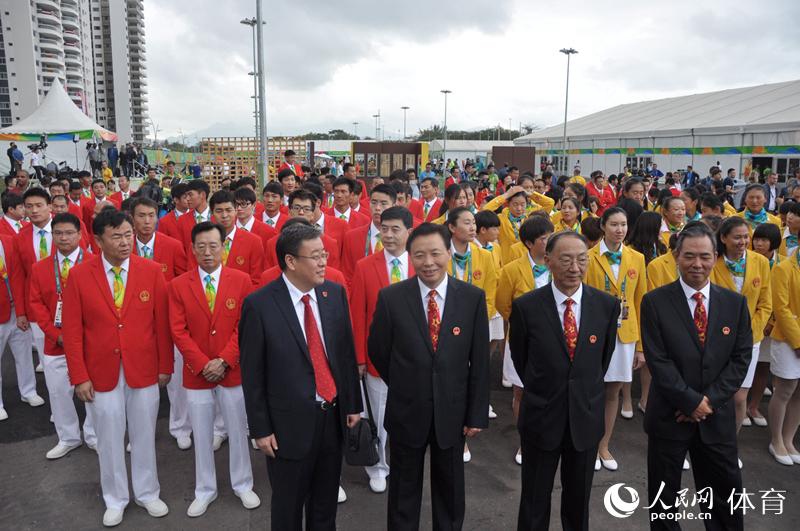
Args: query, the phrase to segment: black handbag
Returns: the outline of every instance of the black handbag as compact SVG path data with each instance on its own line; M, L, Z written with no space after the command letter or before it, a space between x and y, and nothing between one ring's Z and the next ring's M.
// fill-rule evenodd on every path
M378 450L380 443L377 433L377 427L373 419L373 415L367 391L365 385L363 376L360 380L368 415L368 418L362 418L360 422L351 428L347 428L347 433L345 443L344 454L347 464L354 466L374 466L379 460Z

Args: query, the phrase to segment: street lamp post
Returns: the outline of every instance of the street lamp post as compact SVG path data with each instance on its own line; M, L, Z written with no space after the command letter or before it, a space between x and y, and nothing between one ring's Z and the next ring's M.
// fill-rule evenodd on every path
M377 114L371 116L376 119L375 130L375 138L376 142L381 140L380 139L380 110L378 110Z
M408 106L401 106L401 110L402 109L404 114L403 127L403 140L405 141L407 137L406 136L406 129L407 111L411 108Z
M259 130L259 145L260 157L259 161L260 169L261 187L269 179L267 137L266 102L264 58L264 44L263 27L262 0L256 0L256 35L258 52L257 55L257 65L256 69L258 84L258 108ZM313 163L313 154L310 162Z
M357 127L359 123L360 122L354 121L356 122L352 122L352 124L354 127L354 133L353 133L357 140L358 138L357 131Z
M447 95L453 92L447 89L443 89L439 91L444 94L444 113L443 136L443 153L442 158L446 165L447 156L446 158L447 136Z
M253 71L248 73L249 75L253 76L254 104L255 136L259 138L259 127L258 104L258 80L256 36L256 18L244 18L240 23L251 27L252 33L253 68Z
M567 56L566 92L565 99L565 115L563 127L563 144L562 144L564 152L564 170L566 173L568 166L567 132L567 117L568 105L569 83L569 78L570 56L579 52L572 48L563 48L559 51Z

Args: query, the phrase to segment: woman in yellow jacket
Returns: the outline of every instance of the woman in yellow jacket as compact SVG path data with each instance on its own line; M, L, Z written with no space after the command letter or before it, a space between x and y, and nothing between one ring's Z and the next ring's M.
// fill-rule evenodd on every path
M792 256L798 250L798 236L800 236L800 203L794 202L789 202L788 211L786 214L786 225L783 229L781 245L778 252L782 255L788 257Z
M550 280L550 272L544 264L544 258L547 239L553 232L553 225L546 216L532 216L520 227L520 236L525 244L528 251L525 255L505 265L500 273L495 300L496 308L506 321L509 319L513 301L528 292L546 285ZM504 353L503 366L503 377L512 383L513 389L512 407L515 420L518 418L520 401L523 393L523 384L515 369L511 359L508 344L506 344ZM518 465L522 464L521 447L514 458Z
M769 403L768 416L771 435L771 442L768 449L770 453L778 463L785 465L800 464L800 451L794 446L793 441L800 424L800 365L800 296L800 252L774 267L772 274L772 292L775 322L771 335L772 341L770 370L773 376L773 395Z
M598 471L601 465L610 470L617 470L618 464L609 451L609 444L618 412L620 392L624 383L632 381L633 371L644 365L644 357L638 344L640 340L639 312L642 299L646 291L646 274L645 261L642 254L623 244L628 230L626 212L618 206L606 210L601 218L601 226L605 235L598 245L589 250L589 262L585 280L586 284L619 298L621 302L621 311L618 323L616 345L606 374L605 433L599 444L595 467Z
M458 184L452 184L445 189L444 199L440 208L440 216L432 221L432 223L443 225L445 224L448 218L448 211L452 210L458 207L467 207L467 195L465 190Z
M485 293L487 308L487 322L495 315L495 295L497 287L497 273L494 266L494 259L491 253L474 242L476 235L476 228L475 217L468 207L457 207L448 211L447 227L451 234L451 253L452 257L448 266L448 273L458 279L482 289ZM465 441L463 455L464 463L471 461L471 453ZM490 405L489 415L494 412Z
M739 389L734 396L737 430L741 427L746 416L747 396L754 377L759 355L760 343L764 336L764 330L772 312L772 297L770 287L770 274L769 261L758 253L748 250L750 235L748 224L742 217L734 216L723 221L717 234L718 246L718 258L711 274L711 282L741 294L746 298L750 314L753 339L753 350L751 362L746 376Z
M581 206L577 199L573 197L564 197L561 202L560 216L558 222L553 222L554 228L554 232L569 230L574 232L581 233Z
M737 212L734 216L744 219L748 226L751 236L754 228L763 223L771 223L775 225L780 229L781 225L780 218L771 214L766 211L765 206L767 199L762 185L753 183L746 187L742 198L742 203L746 206L741 212Z

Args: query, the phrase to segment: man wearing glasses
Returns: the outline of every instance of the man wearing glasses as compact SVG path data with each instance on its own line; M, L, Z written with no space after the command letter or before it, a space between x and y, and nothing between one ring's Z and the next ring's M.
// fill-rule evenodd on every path
M209 203L214 222L222 226L226 233L223 245L222 259L223 265L246 273L251 277L254 287L259 284L261 274L264 269L264 257L262 241L259 237L244 230L238 230L236 226L236 211L234 194L226 190L219 190L212 195ZM190 257L194 267L196 263L193 252Z
M234 193L236 212L236 227L243 230L251 233L261 238L264 249L268 241L277 234L277 231L259 219L255 212L257 201L255 191L248 187L239 187Z

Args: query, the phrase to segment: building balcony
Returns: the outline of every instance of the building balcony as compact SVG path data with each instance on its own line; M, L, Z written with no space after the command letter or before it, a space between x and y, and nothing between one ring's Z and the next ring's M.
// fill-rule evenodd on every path
M83 81L81 80L72 79L68 78L66 82L66 86L69 88L83 90L84 86Z
M36 5L42 8L56 11L60 11L60 3L56 0L36 0Z
M72 2L69 0L62 0L61 5L61 10L62 16L72 16L77 17L79 13L79 9L77 6L77 2Z
M72 30L79 31L80 29L79 19L75 16L68 16L65 14L61 19L61 23L64 28Z
M81 66L66 65L66 72L68 77L73 76L71 77L76 77L83 78L83 70Z
M73 66L77 68L81 68L83 64L79 56L69 54L65 54L64 62L66 66Z
M39 45L40 49L44 52L49 51L54 51L60 54L63 50L61 42L50 38L46 39L39 39Z
M61 69L65 68L65 61L60 54L49 52L41 52L40 56L41 58L41 62L43 65L47 65Z
M60 43L63 41L61 26L55 27L39 24L37 29L39 34L40 40L45 40L49 39L54 40Z
M37 15L36 15L40 25L47 25L57 27L61 27L61 19L59 11L45 10L37 10Z

